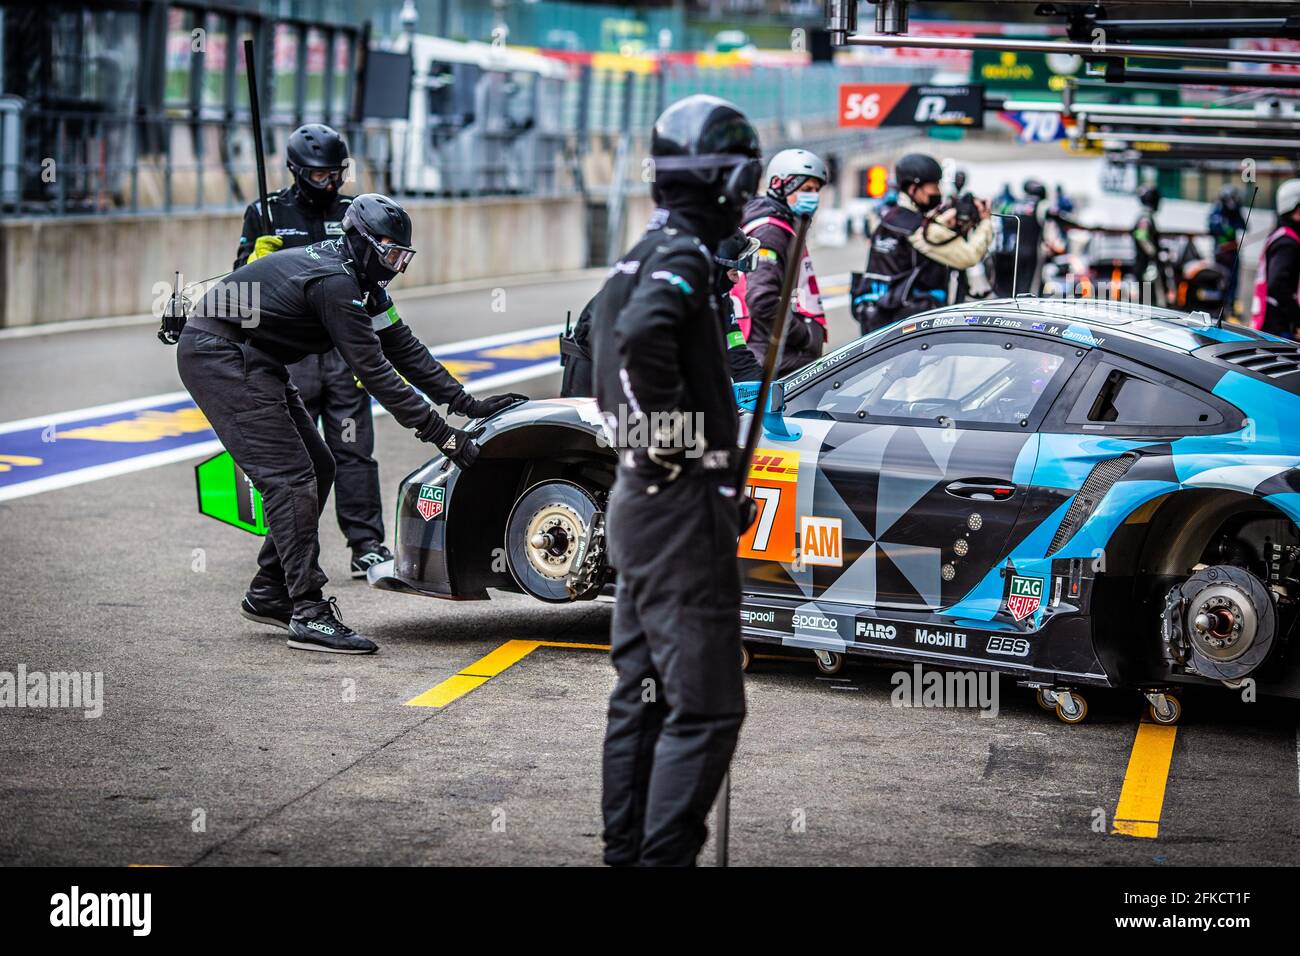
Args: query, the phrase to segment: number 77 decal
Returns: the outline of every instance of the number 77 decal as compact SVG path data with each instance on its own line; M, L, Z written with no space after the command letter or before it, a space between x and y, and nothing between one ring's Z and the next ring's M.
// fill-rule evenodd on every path
M758 449L750 469L749 480L745 492L753 497L758 507L757 521L740 537L738 552L739 557L788 563L794 558L796 495L799 460L799 452Z

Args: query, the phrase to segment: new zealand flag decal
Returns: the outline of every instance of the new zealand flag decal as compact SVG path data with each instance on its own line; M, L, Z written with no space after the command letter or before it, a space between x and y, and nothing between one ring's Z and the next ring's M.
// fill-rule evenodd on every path
M1026 577L1013 575L1011 579L1010 592L1006 602L1008 609L1016 621L1022 621L1039 608L1041 604L1044 583L1042 578Z
M444 501L445 491L444 487L427 484L423 484L420 489L417 505L417 509L421 516L427 521L442 514L444 510Z

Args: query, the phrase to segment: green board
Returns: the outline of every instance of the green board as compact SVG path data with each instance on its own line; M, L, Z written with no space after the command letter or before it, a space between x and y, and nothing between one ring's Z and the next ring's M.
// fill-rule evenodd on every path
M259 536L267 534L262 497L245 473L238 466L228 452L223 452L199 464L195 467L199 512L221 522Z
M972 54L971 83L984 83L990 92L1030 94L1060 94L1069 77L1081 77L1085 69L1082 58L1069 54L1048 54L1010 51L978 50ZM1018 37L1014 39L1031 39L1026 37ZM1043 37L1032 37L1039 40Z

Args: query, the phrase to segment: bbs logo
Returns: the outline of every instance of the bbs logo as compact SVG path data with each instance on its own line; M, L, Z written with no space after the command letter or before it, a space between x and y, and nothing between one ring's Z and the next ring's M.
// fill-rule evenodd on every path
M1028 656L1030 648L1029 641L1021 637L999 636L990 636L986 649L987 653L1005 656L1024 657Z

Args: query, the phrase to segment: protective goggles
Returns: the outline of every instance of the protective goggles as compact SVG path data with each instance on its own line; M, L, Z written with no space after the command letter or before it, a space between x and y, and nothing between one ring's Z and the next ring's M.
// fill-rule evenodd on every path
M729 270L733 269L742 273L747 273L753 271L757 264L757 255L761 245L760 239L750 236L747 245L736 258L732 259L719 256L715 257L715 262L723 268Z
M322 189L332 187L336 190L341 188L345 180L345 170L341 168L312 168L304 167L300 170L304 178L314 186Z
M405 271L416 252L414 248L402 246L392 243L385 243L365 233L361 233L377 252L381 260L388 269L399 274Z

